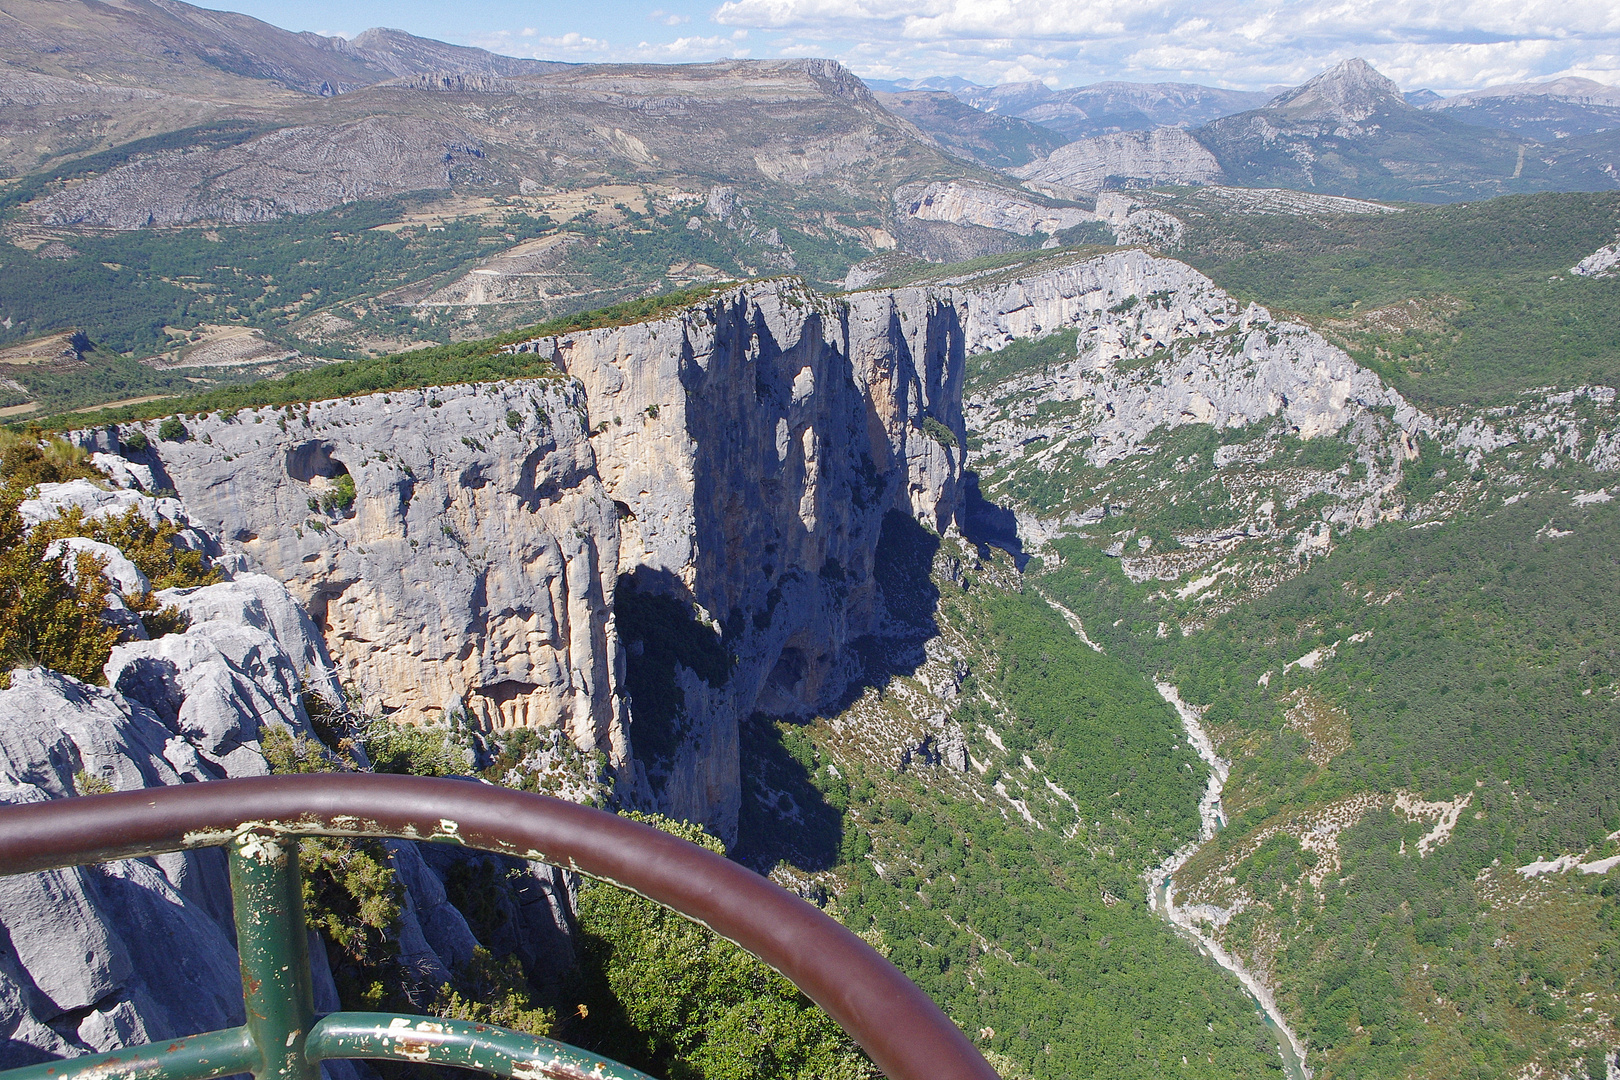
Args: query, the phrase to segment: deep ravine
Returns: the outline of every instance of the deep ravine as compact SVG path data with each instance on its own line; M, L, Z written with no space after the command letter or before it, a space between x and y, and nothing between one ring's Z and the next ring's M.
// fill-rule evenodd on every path
M1199 804L1201 824L1199 837L1177 850L1167 860L1147 873L1150 906L1223 968L1236 976L1264 1019L1265 1025L1276 1039L1288 1080L1308 1080L1312 1073L1305 1063L1306 1049L1284 1018L1269 987L1203 930L1203 920L1208 917L1223 918L1232 913L1202 906L1184 907L1176 905L1174 875L1225 823L1221 794L1229 774L1229 763L1219 756L1202 724L1200 711L1182 700L1176 687L1163 681L1154 683L1159 693L1177 712L1191 745L1211 769L1207 789Z

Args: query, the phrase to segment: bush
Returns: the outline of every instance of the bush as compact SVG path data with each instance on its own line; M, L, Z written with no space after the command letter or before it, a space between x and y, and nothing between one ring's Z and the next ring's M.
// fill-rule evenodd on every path
M788 981L742 949L652 901L607 884L589 882L581 888L579 908L583 958L579 999L585 1004L578 1019L569 1019L569 1037L657 1075L698 1078L809 1080L864 1080L878 1076L868 1059L835 1024ZM631 817L720 853L722 845L694 824L631 813Z
M939 444L948 448L956 448L958 444L955 434L942 422L931 416L925 416L921 422L922 429L926 434Z
M78 479L104 480L105 476L89 464L90 453L57 436L42 443L42 433L35 429L22 433L0 429L0 472L6 484L19 491L40 483L58 483Z
M184 441L190 434L184 424L176 417L171 416L163 420L158 431L159 438L165 441Z
M155 527L134 507L117 517L85 520L79 508L73 508L54 521L42 523L40 529L48 530L52 538L67 536L84 536L116 547L140 569L155 589L182 588L213 584L224 579L217 569L208 568L203 553L179 545L180 528L172 522L161 519Z
M357 497L356 485L352 475L345 471L336 478L331 489L321 496L320 502L322 509L329 513L333 512L346 513L353 507Z
M386 848L380 840L309 837L298 841L306 921L336 948L330 951L334 977L345 1006L382 1007L398 977L394 967L404 893L390 864ZM273 774L302 774L344 771L344 764L322 744L279 728L265 728L260 737L261 748Z
M40 665L90 683L104 682L102 670L120 633L101 619L112 590L102 574L103 562L85 553L76 557L75 582L70 583L62 560L45 558L45 550L54 537L43 527L27 533L18 506L25 492L9 485L0 485L0 669L0 682L9 685L9 671L15 667Z
M141 453L147 450L149 446L148 439L143 432L136 430L121 439L122 446L128 452Z
M361 742L376 772L422 776L464 776L473 774L473 764L468 751L457 743L453 734L446 728L396 725L383 720L374 720L361 732Z
M516 956L509 955L498 961L484 947L476 947L469 962L459 969L450 983L440 987L430 1009L434 1015L482 1024L492 1024L540 1037L552 1034L556 1018L554 1010L538 1005Z

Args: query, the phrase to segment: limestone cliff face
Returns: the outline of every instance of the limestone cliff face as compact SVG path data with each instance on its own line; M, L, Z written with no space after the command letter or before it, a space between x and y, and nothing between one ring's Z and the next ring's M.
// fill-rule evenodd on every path
M957 307L923 290L863 294L838 304L784 279L753 284L655 322L530 341L513 348L546 356L585 386L599 473L608 492L622 506L619 570L643 588L696 606L733 657L733 668L720 687L680 672L687 728L672 761L656 770L661 804L671 813L709 822L727 836L734 830L739 796L737 727L753 710L804 714L843 690L852 672L847 645L872 629L877 609L871 567L884 516L893 509L945 530L953 520L960 477L962 333Z
M1095 192L1121 178L1149 183L1202 184L1219 180L1223 173L1215 156L1182 128L1164 127L1145 132L1123 132L1079 140L1056 149L1049 157L1013 171L1014 176Z
M440 388L188 418L185 439L161 441L155 422L141 426L152 448L142 462L242 567L262 570L286 584L321 629L335 663L369 708L407 721L435 721L464 708L483 726L562 726L580 747L604 750L643 799L731 835L738 809L737 725L752 712L807 713L844 688L854 670L848 645L873 629L876 607L871 564L885 515L893 509L944 531L953 522L961 473L963 312L959 299L927 288L861 295L838 303L787 280L754 283L656 321L528 342L515 348L549 356L569 378ZM683 665L675 674L683 703L674 751L638 774L613 605L619 586L675 600L728 657L729 673L701 678Z
M406 721L433 721L464 707L487 727L561 725L577 744L623 760L626 750L615 679L616 649L611 603L619 554L614 507L596 476L578 387L544 380L395 393L189 419L184 441L159 441L155 424L146 425L157 465L182 497L194 522L220 537L225 546L286 584L319 626L344 679L359 689L367 707Z
M1058 207L1048 206L1009 190L962 180L903 186L895 192L897 212L915 219L984 227L1029 237L1037 232L1050 234L1098 218L1095 214L1078 207Z
M1221 430L1280 415L1301 439L1336 432L1372 409L1387 409L1400 430L1411 432L1431 422L1375 376L1308 327L1275 319L1257 304L1245 308L1201 274L1182 263L1133 251L1096 258L1033 282L1019 282L1005 288L1027 299L1027 307L1015 308L1011 296L981 296L989 312L1010 313L968 322L994 348L996 334L1023 337L1066 326L1078 329L1072 360L1041 373L1022 375L970 396L967 407L989 453L1021 455L1035 433L1058 441L1096 466L1130 456L1158 429L1203 422ZM1073 404L1055 421L1036 418L1037 402ZM1050 443L1041 454L1060 453Z

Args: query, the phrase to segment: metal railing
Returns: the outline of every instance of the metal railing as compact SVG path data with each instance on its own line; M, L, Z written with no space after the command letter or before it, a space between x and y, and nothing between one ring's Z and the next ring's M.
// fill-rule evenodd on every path
M370 1059L455 1066L526 1080L646 1080L638 1071L571 1046L485 1024L393 1013L315 1013L296 842L297 836L384 837L453 844L557 865L632 890L712 929L768 963L808 995L863 1048L890 1080L998 1080L976 1048L921 990L865 942L813 906L713 852L636 822L557 799L455 780L382 775L321 774L218 781L0 807L0 874L18 874L214 846L227 847L247 1021L242 1027L0 1072L0 1080L202 1080L248 1072L259 1080L319 1080L321 1060Z

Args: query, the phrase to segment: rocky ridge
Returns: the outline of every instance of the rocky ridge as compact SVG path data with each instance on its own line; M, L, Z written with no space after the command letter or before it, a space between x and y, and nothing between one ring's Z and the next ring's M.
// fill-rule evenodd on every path
M182 226L200 222L243 224L275 220L286 215L313 213L358 200L382 198L407 192L448 189L456 178L476 173L484 152L476 135L455 126L400 117L374 116L330 126L291 126L222 150L174 150L143 157L44 199L32 211L41 225L121 229Z
M902 187L895 192L897 213L917 220L976 226L1026 236L1042 233L1050 235L1084 222L1097 220L1096 215L1079 207L1065 206L1045 206L1003 189L960 180Z
M1193 84L1106 82L1055 91L1039 81L984 87L957 79L926 79L873 85L891 89L946 91L967 105L991 115L1018 118L1061 133L1072 140L1126 131L1192 127L1224 115L1258 107L1268 99L1264 92L1235 91Z
M1222 169L1215 156L1190 134L1181 128L1161 128L1146 132L1126 132L1080 140L1055 150L1049 157L1012 171L1013 175L1026 179L1094 191L1126 182L1141 186L1214 183L1222 178Z

